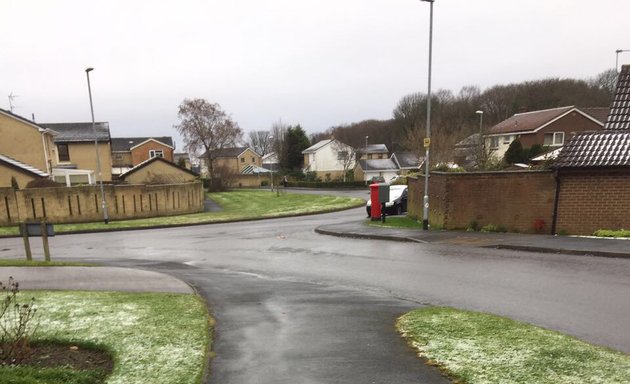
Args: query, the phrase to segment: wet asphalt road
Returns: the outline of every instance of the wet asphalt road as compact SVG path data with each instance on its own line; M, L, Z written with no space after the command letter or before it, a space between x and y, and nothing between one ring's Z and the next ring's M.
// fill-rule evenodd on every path
M591 342L630 352L630 260L543 254L453 246L335 238L314 233L316 226L364 217L363 207L348 211L314 216L239 223L142 231L60 236L50 239L54 259L76 259L165 271L190 281L207 299L217 320L215 351L217 355L211 366L213 383L391 383L444 382L435 371L423 365L393 330L395 318L406 311L424 304L443 305L495 313L571 334ZM18 257L21 252L19 239L0 239L0 257Z

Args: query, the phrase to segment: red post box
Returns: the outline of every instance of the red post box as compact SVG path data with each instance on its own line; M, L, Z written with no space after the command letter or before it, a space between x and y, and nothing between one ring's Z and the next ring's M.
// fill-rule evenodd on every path
M370 185L370 194L371 208L370 215L372 221L377 221L381 219L381 203L379 199L379 184L375 183Z

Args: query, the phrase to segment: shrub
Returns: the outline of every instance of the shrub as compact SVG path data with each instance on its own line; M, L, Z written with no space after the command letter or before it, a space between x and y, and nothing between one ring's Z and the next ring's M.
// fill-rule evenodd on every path
M34 297L27 303L20 303L18 296L19 290L19 283L11 277L6 285L0 282L0 286L4 297L0 303L0 362L12 364L19 361L24 358L29 351L29 342L35 331L36 325L34 321L37 310L34 305Z
M527 155L529 152L525 152L519 139L515 139L510 145L504 155L503 161L508 164L522 163L527 161Z
M478 231L479 229L479 223L475 220L471 220L468 225L467 230L468 231Z
M41 178L39 179L35 179L28 182L25 188L42 188L59 187L63 187L66 185L64 184L57 183L50 179L46 178Z

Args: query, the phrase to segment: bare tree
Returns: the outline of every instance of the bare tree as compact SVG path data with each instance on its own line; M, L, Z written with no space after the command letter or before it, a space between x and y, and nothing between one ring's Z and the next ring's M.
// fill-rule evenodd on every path
M288 126L282 123L283 122L279 120L272 124L271 133L271 147L275 153L278 162L281 167L288 168L288 151L287 134Z
M357 156L357 150L353 147L345 144L335 139L332 143L332 147L337 153L337 158L338 162L342 165L343 171L343 181L346 182L347 176L348 171L353 168L356 162Z
M271 133L270 131L260 130L262 131L250 131L248 135L247 145L253 149L259 154L263 156L267 154L272 151L272 140L270 139Z
M241 140L243 134L241 128L231 118L227 113L223 111L218 103L211 103L204 99L186 99L179 105L178 116L181 121L180 124L175 127L182 137L185 143L186 149L194 153L205 151L203 155L207 163L211 186L214 175L213 168L214 159L219 155L221 149L227 148L234 145Z

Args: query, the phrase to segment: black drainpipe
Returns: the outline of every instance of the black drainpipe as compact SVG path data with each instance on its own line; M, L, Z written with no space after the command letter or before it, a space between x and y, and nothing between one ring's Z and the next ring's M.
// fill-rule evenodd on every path
M556 183L555 197L554 200L553 215L552 220L551 235L556 235L557 218L559 201L560 189L560 179L558 169L554 169L554 175Z

